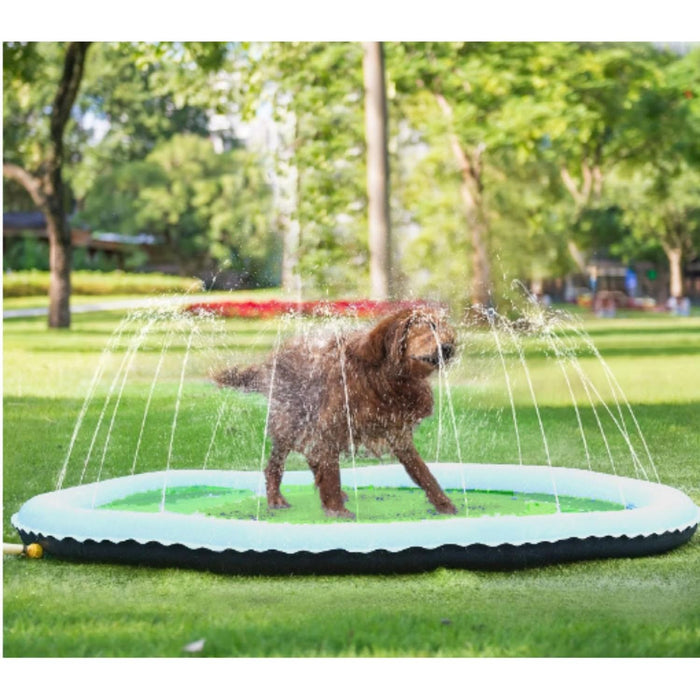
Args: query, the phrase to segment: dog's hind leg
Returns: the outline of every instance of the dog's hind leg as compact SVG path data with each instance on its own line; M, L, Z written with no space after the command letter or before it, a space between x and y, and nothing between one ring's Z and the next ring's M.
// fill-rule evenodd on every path
M355 515L344 506L348 496L341 490L339 455L335 455L307 456L308 463L314 475L325 514L330 517L354 519Z
M291 506L282 495L280 491L280 486L284 470L285 461L290 451L286 446L282 446L277 442L273 440L272 450L265 472L268 507L272 509L287 508Z
M319 470L317 464L309 461L309 465L311 470L314 477L314 482L317 488L319 488ZM345 491L341 489L340 494L341 492L341 498L343 503L346 503L349 499L349 497Z

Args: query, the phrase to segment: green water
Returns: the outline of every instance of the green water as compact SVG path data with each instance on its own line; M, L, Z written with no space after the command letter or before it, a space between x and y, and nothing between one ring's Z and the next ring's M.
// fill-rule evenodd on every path
M361 487L355 492L350 488L347 507L358 515L358 521L382 523L446 518L515 515L520 516L553 514L557 511L554 497L548 494L499 491L467 490L466 494L460 489L450 489L446 491L458 509L458 515L439 515L427 500L423 491L418 488ZM165 508L168 512L184 514L197 514L226 519L251 520L257 519L280 523L305 524L339 522L324 516L318 494L312 485L297 486L293 485L281 488L292 508L268 511L265 499L258 499L252 491L204 486L179 487L166 489ZM141 512L159 512L161 504L162 490L140 492L101 506L106 509ZM561 513L624 510L623 505L613 502L566 496L559 496Z

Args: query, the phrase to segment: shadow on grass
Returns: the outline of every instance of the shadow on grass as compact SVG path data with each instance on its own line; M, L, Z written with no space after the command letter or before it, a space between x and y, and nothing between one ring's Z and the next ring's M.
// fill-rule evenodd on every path
M592 328L586 328L587 335L594 337L598 337L615 336L619 337L641 335L652 335L656 336L677 335L700 335L700 323L684 323L674 324L670 319L668 325L659 323L627 327L623 326L618 326L607 328L596 327Z
M599 351L605 360L614 357L669 357L700 354L700 345L694 340L689 340L687 344L681 344L656 346L652 345L645 345L621 347L608 347L600 348ZM597 356L593 351L582 349L575 354L579 358L592 358Z
M691 569L678 566L681 550L670 555L636 560L595 561L505 574L441 570L419 575L307 577L235 577L180 570L157 570L141 567L71 563L48 559L42 563L13 560L5 567L6 589L4 652L5 656L106 656L145 657L185 655L183 645L196 639L205 639L202 656L234 657L297 656L530 656L553 657L698 656L697 626L700 614L697 578Z

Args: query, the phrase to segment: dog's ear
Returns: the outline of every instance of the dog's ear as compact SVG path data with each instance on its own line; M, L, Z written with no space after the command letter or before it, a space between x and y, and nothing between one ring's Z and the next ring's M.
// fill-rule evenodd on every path
M348 344L348 350L354 356L371 365L378 365L385 359L403 331L403 326L411 314L404 310L386 318L381 321L367 333L355 337Z

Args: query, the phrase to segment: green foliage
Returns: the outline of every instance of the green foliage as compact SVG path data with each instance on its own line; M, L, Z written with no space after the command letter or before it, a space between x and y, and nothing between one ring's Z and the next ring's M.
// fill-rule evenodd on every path
M520 277L527 279L566 272L565 252L568 214L562 204L557 171L547 159L537 157L545 132L540 123L552 106L538 97L545 82L551 80L556 64L555 55L563 50L560 45L517 45L504 44L433 43L390 45L387 50L389 73L396 90L395 105L415 155L403 158L400 179L395 177L396 194L403 210L395 218L400 221L408 220L420 232L402 243L404 273L422 288L463 303L472 273L470 259L470 226L460 190L465 182L450 142L452 130L475 170L469 175L480 197L487 226L486 241L494 273L491 284L496 297L503 292L505 278ZM453 117L448 120L437 104L440 97L449 104ZM423 150L416 148L416 137Z
M700 247L700 179L698 142L700 138L700 98L693 86L700 80L700 50L696 50L681 59L668 63L658 83L644 92L640 99L640 112L631 128L626 131L626 137L642 144L638 154L615 170L611 182L614 198L621 203L625 222L631 235L618 239L617 244L629 250L642 252L649 249L678 250L682 255L692 257Z
M49 122L48 115L61 75L65 45L53 42L27 43L12 42L3 44L3 160L19 164L29 171L35 171L45 158L45 148L49 140ZM70 120L67 126L65 162L75 160L74 143L80 138L74 134L81 129L76 120Z
M223 68L227 46L216 42L204 44L101 42L91 46L91 58L87 68L79 103L87 138L83 138L80 147L81 156L70 169L69 180L77 197L82 198L87 195L99 174L116 164L141 161L159 144L183 133L207 136L209 132L209 109L224 100L225 90L215 82L213 71Z
M227 45L215 42L191 43L96 42L91 47L74 113L78 118L71 120L66 133L67 178L79 198L83 196L96 176L107 163L143 158L158 143L178 133L208 134L208 109L230 97L222 86L213 79L213 71L223 68L228 49ZM41 144L47 140L49 109L62 68L64 44L54 42L10 43L2 45L5 63L3 72L4 102L4 159L19 163L32 171L40 162Z
M633 176L617 182L620 196L626 203L624 215L630 229L632 238L639 246L652 245L665 249L678 249L687 257L700 247L700 173L685 166L673 177L662 177L655 168L650 165L635 172Z
M294 190L295 209L293 216L300 225L299 270L305 282L320 290L330 288L338 292L362 289L367 278L366 208L362 82L362 50L360 44L286 42L264 45L252 68L261 89L252 104L260 108L260 99L272 102L275 118L285 131L283 153L278 154L277 169L296 170L296 184Z
M463 301L473 275L471 225L460 190L465 178L450 144L453 133L479 171L474 177L482 209L495 293L509 285L504 278L560 276L575 269L568 247L573 243L586 254L600 248L628 259L657 258L670 237L680 238L686 255L698 254L694 199L700 154L700 49L679 56L644 43L504 42L394 42L385 44L388 85L395 274L404 293L427 294ZM132 233L144 230L165 236L184 268L228 266L252 283L277 283L284 236L299 227L298 270L304 281L304 293L365 293L368 275L362 62L360 43L280 42L257 44L210 42L103 42L92 44L82 86L66 135L65 177L83 220L99 229ZM63 43L4 43L4 158L32 170L41 160L48 133L47 112L62 68ZM230 135L232 149L219 155L206 142L211 114L240 115L246 119L271 113L279 129L279 141L262 165ZM33 205L14 183L5 182L5 209L21 210ZM274 199L263 172L276 173ZM437 104L438 95L450 106L450 118Z
M3 266L5 270L18 271L28 271L33 270L46 271L50 270L49 259L49 246L47 241L30 235L8 238L3 259ZM72 249L72 270L86 270L109 271L117 269L119 263L113 256L109 256L103 251L97 251L90 253L86 247L79 246ZM148 258L147 254L137 246L131 246L131 251L125 250L123 264L123 269L127 271L137 269L143 266Z
M469 263L466 253L456 255L454 251L467 251L469 246L468 236L458 191L459 174L447 150L447 144L438 142L421 158L412 162L401 162L393 169L394 201L393 224L401 267L403 292L411 295L444 298L458 303L464 299L469 271Z
M680 247L690 254L697 244L693 231L692 199L698 195L697 186L688 191L687 206L679 203L680 189L687 185L698 162L697 144L699 129L697 98L690 87L693 79L700 77L699 51L680 58L642 44L625 45L602 48L594 46L587 50L575 73L580 99L574 107L580 112L583 138L578 145L568 137L560 139L570 165L578 160L581 168L588 166L598 170L598 188L594 186L588 200L581 196L573 230L574 238L587 249L601 246L626 260L658 259L661 249Z
M32 236L20 236L16 237L8 238L3 256L3 268L6 270L38 270L49 271L49 251L47 242Z
M630 232L623 219L624 213L622 209L616 205L605 207L594 207L586 208L581 214L572 228L572 233L575 238L585 249L594 250L607 249L624 239Z
M630 128L640 116L639 102L660 82L664 65L672 60L670 56L645 43L631 44L563 44L559 60L565 62L555 68L556 79L547 84L546 98L554 103L546 124L554 152L569 168L578 168L586 161L602 167L611 160L627 157L640 146L630 141Z
M183 270L192 273L222 265L246 272L254 280L263 283L266 261L276 253L277 242L271 218L271 193L262 167L253 154L240 150L216 153L210 141L195 135L179 134L157 146L144 160L131 162L116 167L101 176L89 193L79 220L94 229L133 234L144 231L161 236L173 250Z
M621 178L633 181L638 171L651 168L656 174L656 182L668 186L684 168L696 168L700 107L693 87L700 75L698 50L680 58L646 44L500 43L457 43L390 44L387 49L389 75L395 89L399 115L428 150L405 171L398 194L411 222L419 226L420 233L405 244L404 273L420 270L433 288L447 289L470 275L468 225L456 194L460 185L458 165L448 146L451 127L472 163L482 163L478 182L489 230L487 243L492 265L509 278L520 275L526 279L564 274L574 268L566 246L571 239L586 252L602 248L633 258L650 256L650 225L645 236L632 235L633 204L614 183ZM434 104L438 94L451 106L452 119L447 123ZM663 218L660 196L649 193L655 216ZM494 275L493 288L498 291L500 275ZM688 221L688 209L675 218Z

